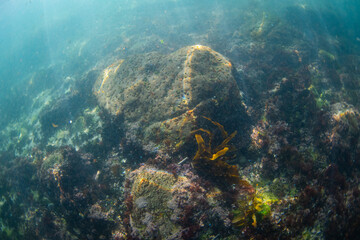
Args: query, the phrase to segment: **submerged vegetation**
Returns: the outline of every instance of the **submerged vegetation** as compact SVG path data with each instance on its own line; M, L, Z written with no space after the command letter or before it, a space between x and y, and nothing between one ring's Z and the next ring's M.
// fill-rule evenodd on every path
M88 13L91 19L77 13L56 11L54 19L46 23L46 32L41 24L25 38L26 43L15 42L10 49L15 55L4 49L0 72L0 105L0 239L110 239L114 240L139 239L358 239L360 226L360 192L359 187L360 165L360 41L355 30L359 28L359 3L352 1L304 1L300 4L293 1L203 1L134 0L128 1L88 2L80 7ZM71 27L66 24L82 18L84 27ZM38 1L32 1L27 7L31 9Z
M228 143L234 138L238 131L236 131L229 135L227 133L222 125L206 117L203 117L219 128L220 131L223 138L221 144L212 148L212 146L214 139L213 133L208 130L201 128L192 132L195 134L195 138L198 145L198 149L192 163L195 169L205 172L210 178L217 179L223 179L224 183L237 184L241 184L242 180L240 179L239 172L237 166L228 164L227 161L236 157L230 153L235 151L235 147ZM207 135L208 143L205 143L203 138L199 132L205 133Z
M204 173L206 177L213 180L217 183L226 186L233 184L238 185L236 187L247 188L250 193L252 190L252 186L245 180L241 179L237 165L230 165L227 161L237 158L235 154L236 150L235 146L231 145L230 142L235 136L238 132L236 131L229 135L222 125L219 123L214 121L206 117L202 117L209 121L219 129L221 133L223 139L219 145L212 148L212 145L214 141L214 137L213 133L208 130L201 128L193 131L192 133L195 134L195 138L198 145L198 149L193 159L192 164L195 169L199 171ZM205 142L203 138L199 132L205 133L207 135L208 143Z

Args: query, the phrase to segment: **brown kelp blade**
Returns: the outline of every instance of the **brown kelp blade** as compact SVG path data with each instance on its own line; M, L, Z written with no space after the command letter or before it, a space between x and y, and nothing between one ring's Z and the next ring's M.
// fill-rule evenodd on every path
M214 121L207 117L204 116L202 117L208 120L219 128L221 132L223 138L226 139L228 136L228 134L225 130L223 126L219 123Z

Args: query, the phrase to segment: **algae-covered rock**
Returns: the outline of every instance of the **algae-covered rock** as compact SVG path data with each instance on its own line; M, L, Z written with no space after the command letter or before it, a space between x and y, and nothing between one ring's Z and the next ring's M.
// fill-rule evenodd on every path
M45 158L40 161L41 165L39 170L39 177L48 189L47 194L53 194L57 198L60 193L60 198L71 197L76 194L74 192L80 189L86 185L92 182L95 171L91 161L93 157L89 154L81 154L69 147L62 147L47 155Z
M206 189L203 180L190 169L189 165L177 170L177 174L155 168L148 165L145 165L130 173L127 178L130 183L127 190L128 194L127 202L128 202L131 233L132 237L139 239L192 239L207 234L213 237L219 232L224 231L223 233L231 231L231 224L230 215L231 207L222 200L223 192L216 188Z
M145 169L139 171L134 177L131 191L134 202L134 210L131 214L132 220L131 225L133 229L136 229L136 235L142 238L147 237L154 237L153 235L158 231L163 236L168 236L178 228L175 223L171 222L170 215L171 217L171 209L167 207L167 202L170 201L172 188L176 181L176 179L173 175L163 171L158 171L150 169Z
M324 136L325 136L324 140L325 146L329 155L329 159L338 164L340 171L349 173L353 168L357 168L359 166L358 159L360 152L360 113L351 105L344 103L336 103L331 106L330 118L330 122L329 127Z
M226 122L226 118L230 115L233 120L239 120L244 119L246 115L244 106L242 104L240 91L234 78L232 64L225 57L208 47L197 45L183 48L169 55L164 55L157 53L150 53L131 57L125 60L117 61L104 70L94 85L93 90L101 106L108 110L113 116L120 115L124 118L126 129L132 129L136 126L135 136L144 145L157 145L161 148L175 150L183 146L196 124L198 116L215 117L217 121Z

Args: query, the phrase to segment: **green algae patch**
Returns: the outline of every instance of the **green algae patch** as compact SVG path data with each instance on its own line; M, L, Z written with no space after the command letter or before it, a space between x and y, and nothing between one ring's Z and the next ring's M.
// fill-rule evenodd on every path
M234 216L232 222L236 227L243 228L251 226L255 228L266 218L270 218L272 211L272 205L277 203L280 200L266 188L257 188L255 192L251 194L247 195L243 195L238 198L237 203L238 208L232 212Z

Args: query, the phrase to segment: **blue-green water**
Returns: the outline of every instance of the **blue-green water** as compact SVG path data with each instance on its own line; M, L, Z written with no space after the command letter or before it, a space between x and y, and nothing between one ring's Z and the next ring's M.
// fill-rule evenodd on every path
M297 0L77 0L2 0L0 7L0 239L303 239L359 239L360 219L358 180L360 173L360 2L353 0ZM167 75L183 82L199 69L204 79L190 90L207 99L193 107L186 92L176 92L177 99L171 94L175 85L166 85ZM208 87L207 82L226 79L224 66L210 65L217 61L225 62L234 84ZM142 188L136 176L149 182L148 196L139 195L134 189ZM156 186L167 202L156 206L151 186ZM208 55L192 59L195 50L221 53L213 61ZM148 95L148 103L166 103L162 112L143 100ZM148 172L163 178L159 183L148 176ZM126 82L106 88L113 79ZM125 94L138 86L139 90L129 97ZM113 97L120 87L127 85L120 95ZM177 50L194 45L183 53L175 54ZM191 69L192 61L197 61L198 69ZM147 86L155 79L155 87ZM120 110L114 112L112 103ZM126 74L134 78L129 82ZM140 78L143 84L135 85Z
M79 50L81 42L87 42L83 52L91 52L93 57L87 60L90 66L108 52L113 51L116 45L125 40L120 38L121 34L131 32L136 38L136 34L142 36L145 30L148 35L155 34L165 39L171 34L176 34L179 38L186 37L189 33L200 34L212 31L213 29L224 30L236 27L246 23L237 21L242 14L262 14L263 11L270 15L276 15L281 19L295 25L311 41L316 42L316 37L310 33L318 30L333 37L345 38L356 45L357 31L359 27L358 5L357 1L316 1L273 1L197 1L196 4L190 1L108 1L104 3L96 1L79 1L75 2L61 1L4 1L1 5L1 80L3 84L9 85L20 81L37 69L62 62L74 61L73 48ZM195 44L194 40L188 44ZM3 92L8 88L2 88ZM228 15L229 11L233 12Z

